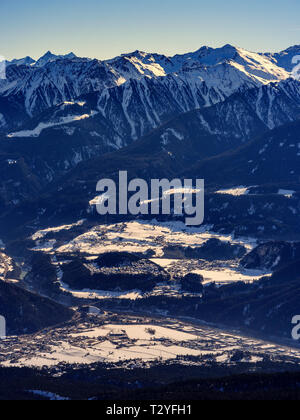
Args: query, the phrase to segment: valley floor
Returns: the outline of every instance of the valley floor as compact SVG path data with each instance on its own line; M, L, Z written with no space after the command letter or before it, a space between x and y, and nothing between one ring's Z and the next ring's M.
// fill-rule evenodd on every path
M37 231L31 238L31 255L33 263L26 259L16 268L13 261L3 251L1 271L5 283L16 284L38 296L45 296L72 308L75 314L71 320L32 334L9 336L0 342L0 378L22 378L24 373L33 376L31 386L25 384L20 391L22 398L45 399L84 398L118 398L117 393L138 392L152 387L156 390L179 380L203 379L248 374L263 375L284 372L300 372L300 347L295 341L289 340L291 327L288 314L287 328L280 338L264 339L271 331L265 331L262 322L252 336L250 329L249 302L237 300L258 289L259 297L265 295L260 286L262 276L268 282L273 270L243 268L241 258L250 253L259 245L255 239L213 233L208 226L197 229L187 229L179 222L168 223L144 221L118 223L111 225L92 225L80 220L77 224ZM82 285L102 270L110 275L126 269L128 289L120 290L108 281L108 290L98 290L87 287L79 290L64 282L70 264L75 262L79 264L70 275L69 280L83 266ZM105 257L113 258L123 253L131 257L138 256L145 262L149 277L161 269L166 275L166 280L154 282L154 287L148 290L130 289L134 268L121 261L105 266ZM221 326L215 310L222 309L223 296L217 294L227 286L230 297L228 310L240 304L242 317L233 312L233 318L225 321L226 328ZM202 275L203 291L185 290L182 281L188 273ZM93 382L93 387L88 393L75 389L79 376L83 384ZM59 385L51 386L53 380L64 381L66 377L70 380L68 390L63 392ZM271 315L285 305L273 301L266 313ZM94 305L100 310L98 316L83 312L90 305ZM228 253L229 257L222 260L214 258L214 253L220 254L220 248ZM207 308L207 316L202 318L198 308ZM206 252L207 258L199 258L197 253ZM203 319L213 321L215 316L216 323L205 323ZM236 302L230 300L233 296L238 296ZM236 288L231 297L230 290Z
M212 363L229 366L238 363L252 366L253 370L259 369L265 362L282 363L294 368L300 367L300 349L248 337L236 332L228 332L203 324L190 321L179 321L174 319L120 314L106 314L99 316L92 315L86 316L80 316L63 326L46 330L34 335L26 335L18 337L12 337L0 342L0 366L5 367L35 367L39 368L63 365L90 365L96 363L100 363L121 368L151 367L152 362L163 364L167 361L187 365L203 365Z

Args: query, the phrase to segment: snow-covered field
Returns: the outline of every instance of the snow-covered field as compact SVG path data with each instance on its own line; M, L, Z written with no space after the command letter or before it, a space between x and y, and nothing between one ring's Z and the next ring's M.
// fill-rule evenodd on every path
M124 332L130 339L135 340L143 340L148 341L152 338L159 339L168 339L176 341L186 341L197 340L199 336L188 333L182 331L178 331L172 328L167 328L159 326L146 324L134 324L130 325L118 324L119 325L108 324L101 328L98 328L74 334L73 337L90 337L94 338L101 337L107 337L109 334L119 332Z
M127 299L134 300L142 298L142 292L138 290L133 290L121 292L117 291L108 291L96 290L84 289L81 291L74 290L69 287L64 282L60 282L62 290L71 293L75 297L83 299L108 299L112 298L123 299Z
M247 283L259 280L263 276L271 276L272 273L268 272L264 272L259 270L244 270L240 271L235 269L224 268L217 270L204 270L200 269L198 270L194 270L193 273L199 274L204 277L204 284L211 283L215 283L218 285L226 283L226 284L234 282L242 281Z
M239 244L245 246L250 252L256 244L255 238L234 238L230 235L221 235L210 231L210 226L203 226L199 228L190 228L181 222L170 222L160 223L155 221L151 222L137 221L108 225L101 225L94 227L85 233L62 245L57 246L56 240L47 240L45 237L48 232L53 232L68 229L69 231L70 226L57 227L50 230L38 231L32 237L36 242L36 250L54 250L59 253L70 252L83 252L92 255L97 255L102 253L114 251L139 252L145 252L149 250L153 250L158 258L163 256L163 247L167 245L177 245L195 247L203 245L208 240L214 238L234 244Z
M70 327L64 329L42 332L34 336L26 336L6 340L0 343L0 366L54 366L60 363L75 364L89 364L97 362L112 363L135 361L133 365L137 366L139 362L164 361L175 359L179 356L213 356L217 363L232 363L232 356L237 351L243 351L245 355L240 362L249 362L256 363L262 361L264 356L268 355L274 358L291 358L293 363L300 363L300 350L282 346L225 332L206 326L199 326L171 320L162 321L142 319L127 319L127 323L124 318L124 323L113 323L109 322L103 325L91 317L91 322ZM206 363L201 360L197 363Z
M222 235L211 232L209 225L198 228L188 228L181 222L156 222L136 221L107 225L98 225L88 229L85 233L75 236L73 240L65 241L55 239L55 234L65 231L66 233L83 225L85 221L81 220L77 224L50 228L36 232L32 237L36 244L34 250L47 252L58 255L67 253L81 253L90 256L91 261L102 253L111 252L148 253L151 251L153 255L151 261L172 273L181 272L185 275L189 272L203 274L205 284L213 282L220 284L240 281L251 282L271 273L267 272L244 270L235 263L223 263L219 266L215 264L209 264L205 266L196 260L181 260L165 257L164 248L171 246L189 247L194 248L202 246L207 240L215 238L223 242L244 246L249 253L257 244L254 238L235 238L230 235ZM55 262L58 272L58 279L61 283L61 288L71 293L78 298L101 299L109 298L136 299L143 297L139 290L130 290L126 292L93 290L86 289L81 291L71 290L67 285L62 283L62 272L60 268L61 263ZM172 289L163 291L173 293ZM47 237L50 232L51 238ZM52 259L56 261L56 256Z

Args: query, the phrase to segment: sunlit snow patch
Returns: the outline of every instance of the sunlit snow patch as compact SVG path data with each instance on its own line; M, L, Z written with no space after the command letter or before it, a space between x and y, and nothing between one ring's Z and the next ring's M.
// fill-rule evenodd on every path
M92 117L98 113L96 111L92 111L91 114L86 114L74 116L69 116L60 118L58 121L46 123L42 122L34 129L32 130L25 130L8 134L7 136L8 138L31 137L39 137L43 130L50 128L67 124L87 119Z
M224 194L236 196L248 195L249 193L249 189L250 187L239 186L237 187L226 189L222 189L218 191L215 192L218 194Z
M42 239L49 233L57 233L64 230L70 230L75 227L80 226L85 222L84 218L83 220L80 220L76 223L68 225L64 225L56 227L53 227L37 231L34 235L31 236L31 239L35 241L38 240Z
M237 269L232 269L224 267L222 269L210 270L193 270L193 273L202 275L204 278L203 284L208 284L215 283L216 285L220 285L229 284L234 282L238 282L251 283L259 280L263 277L269 277L273 274L267 271L257 270L244 270L240 271Z
M295 193L295 191L291 190L289 190L279 189L278 194L281 195L282 195L288 198L292 198Z

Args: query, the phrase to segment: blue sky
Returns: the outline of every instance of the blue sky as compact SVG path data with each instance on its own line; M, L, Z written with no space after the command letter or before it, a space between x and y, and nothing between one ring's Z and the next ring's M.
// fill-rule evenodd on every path
M30 55L36 58L48 50L57 53L66 53L72 51L80 56L95 57L101 59L108 58L137 49L152 52L159 52L170 55L196 50L202 45L221 46L228 43L240 46L253 51L278 51L295 44L300 44L300 0L226 0L183 0L84 0L25 0L1 0L0 11L1 20L0 31L0 54L8 59Z

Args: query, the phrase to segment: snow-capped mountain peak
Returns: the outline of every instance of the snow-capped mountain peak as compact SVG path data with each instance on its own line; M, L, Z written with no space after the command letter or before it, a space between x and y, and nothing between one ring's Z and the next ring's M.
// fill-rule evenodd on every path
M20 66L23 65L29 65L29 66L36 62L35 61L35 60L28 56L20 59L14 59L10 61L6 61L6 64L7 66L12 65Z
M104 61L93 59L76 57L74 53L63 55L55 55L50 50L34 63L30 58L23 59L22 66L17 62L8 66L6 80L0 80L0 98L5 98L0 104L1 128L5 127L7 133L24 131L22 125L29 119L54 106L67 101L72 101L85 95L94 93L98 96L97 107L104 118L108 118L113 109L120 110L120 117L125 117L133 138L145 133L149 126L156 127L162 120L180 112L185 112L214 104L241 90L267 85L272 82L277 83L292 76L287 64L297 50L297 46L275 55L250 52L242 48L227 44L220 48L202 47L195 52L169 57L161 54L144 52L139 50ZM146 112L146 118L136 120L135 114L141 112L137 109L143 109L142 113ZM11 117L11 104L17 104L19 112ZM167 109L164 101L168 102L172 101ZM119 111L114 111L114 119ZM126 126L121 127L127 131Z
M272 60L276 66L280 67L285 69L286 71L291 72L293 68L295 65L293 62L293 58L300 55L300 45L296 45L291 47L290 47L278 53L266 53L265 56Z
M56 55L54 54L50 51L49 51L46 53L35 62L35 66L37 67L41 67L49 63L49 62L53 62L60 59L71 59L76 58L76 55L73 53L72 52L68 54L64 55Z

